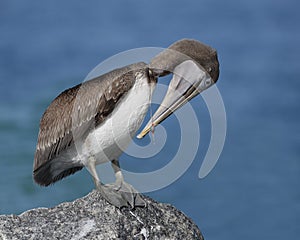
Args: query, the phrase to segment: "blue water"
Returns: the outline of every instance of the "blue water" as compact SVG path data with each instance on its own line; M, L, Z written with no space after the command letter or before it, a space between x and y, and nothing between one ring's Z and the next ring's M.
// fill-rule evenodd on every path
M0 5L0 203L0 214L18 214L29 209L42 206L48 207L83 196L94 187L88 172L84 170L48 188L38 187L32 180L32 165L38 130L39 119L51 100L63 90L82 81L90 70L103 60L122 51L139 47L164 47L181 38L194 38L209 44L217 49L221 66L221 75L217 84L225 104L228 121L228 131L224 150L214 170L204 179L198 179L198 172L208 146L210 129L210 121L201 96L192 101L200 122L201 132L201 141L196 158L186 173L170 186L147 194L156 200L171 203L191 217L201 229L206 239L298 239L300 232L300 81L300 30L299 1L286 0L218 1L136 1L85 1L74 0L67 3L60 1L31 1L1 0ZM123 168L145 171L157 168L175 151L177 137L171 139L159 157L148 160L133 159L126 155L121 158ZM165 129L177 132L178 124L173 116L164 123Z

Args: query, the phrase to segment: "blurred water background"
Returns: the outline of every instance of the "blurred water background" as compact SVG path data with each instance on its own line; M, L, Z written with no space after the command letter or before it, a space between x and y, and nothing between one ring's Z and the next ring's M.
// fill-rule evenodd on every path
M188 0L184 1L78 1L1 0L0 5L0 195L0 214L17 214L35 207L49 207L65 201L70 201L83 196L92 190L94 186L88 172L84 170L48 188L39 187L32 181L32 165L40 117L53 98L65 89L83 81L89 71L106 58L125 50L140 47L166 47L180 38L192 38L205 42L218 50L221 70L218 86L225 104L228 121L228 131L224 150L214 170L204 179L198 179L198 173L210 140L210 119L201 96L191 101L199 119L201 131L201 141L196 158L186 173L171 185L158 191L146 193L156 200L173 204L193 219L201 229L206 239L298 239L300 232L300 93L300 46L300 2L295 0L205 1ZM174 135L159 156L148 159L135 159L125 155L121 157L121 164L124 168L142 172L158 168L176 152L178 122L174 116L164 122L164 127Z

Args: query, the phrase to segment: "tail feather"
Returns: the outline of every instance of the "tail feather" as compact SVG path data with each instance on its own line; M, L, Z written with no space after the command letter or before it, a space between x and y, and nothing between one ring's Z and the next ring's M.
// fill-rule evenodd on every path
M71 162L67 164L63 162L59 162L61 161L54 159L52 160L47 162L39 167L33 171L33 177L36 183L43 186L47 186L56 182L62 179L63 178L73 174L83 168L83 166L78 164L74 163Z

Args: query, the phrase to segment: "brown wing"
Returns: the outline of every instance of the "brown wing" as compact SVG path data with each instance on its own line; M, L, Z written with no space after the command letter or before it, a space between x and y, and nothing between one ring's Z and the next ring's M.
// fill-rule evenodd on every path
M73 145L75 139L84 137L88 130L102 123L118 104L118 100L128 92L135 82L135 74L136 70L146 71L146 64L142 63L137 63L110 72L101 76L78 85L66 90L54 99L41 118L37 145L34 160L33 173L35 181L42 185L48 185L81 169L83 165L75 165L71 160L63 165L64 170L62 172L53 174L51 164L55 163L54 159L65 150Z

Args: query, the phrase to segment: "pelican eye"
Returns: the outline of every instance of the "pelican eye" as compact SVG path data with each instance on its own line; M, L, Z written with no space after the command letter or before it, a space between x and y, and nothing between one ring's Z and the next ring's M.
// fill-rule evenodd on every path
M207 79L206 81L205 79L205 85L210 85L211 83L211 79Z
M212 72L212 68L210 66L208 69L209 72Z

